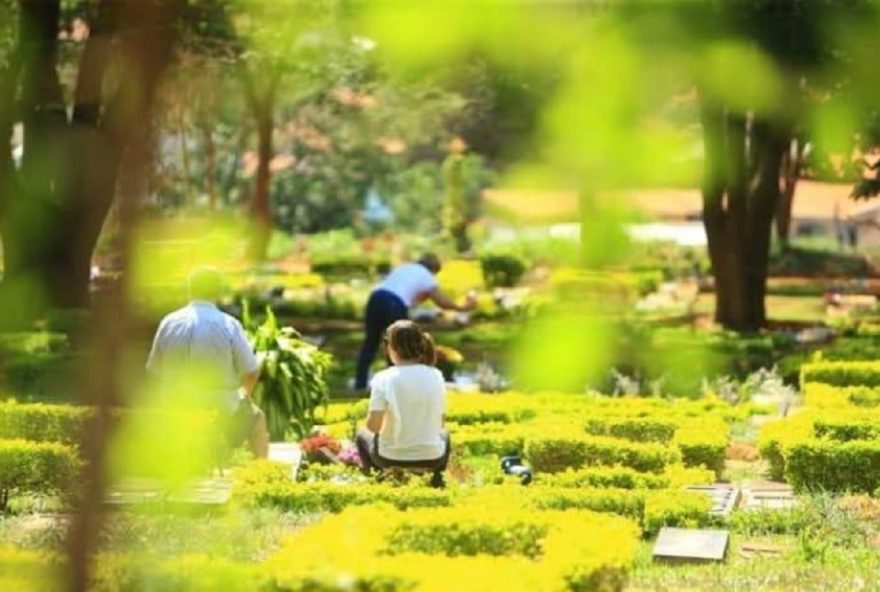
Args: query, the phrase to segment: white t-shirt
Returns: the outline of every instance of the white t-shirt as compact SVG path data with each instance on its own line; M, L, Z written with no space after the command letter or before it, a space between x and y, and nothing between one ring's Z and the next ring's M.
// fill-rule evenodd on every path
M445 444L441 434L445 403L445 384L441 373L436 368L420 364L391 366L377 373L371 381L370 411L386 411L384 422L378 438L378 449L380 456L393 460L432 460L442 457L445 451Z
M187 373L203 371L210 375L202 377L209 392L205 395L231 411L237 409L242 376L260 369L259 365L240 323L233 317L219 310L212 302L194 301L188 305L167 315L162 321L156 333L147 362L147 370L156 375L162 380L171 383L177 380L183 380Z
M393 269L376 288L390 292L398 296L407 307L411 306L423 295L435 289L438 285L436 278L427 268L419 263L404 263Z

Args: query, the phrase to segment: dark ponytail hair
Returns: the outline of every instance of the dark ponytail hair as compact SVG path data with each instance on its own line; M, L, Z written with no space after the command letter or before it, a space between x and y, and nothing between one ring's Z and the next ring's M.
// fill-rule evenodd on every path
M432 366L436 364L436 353L433 338L416 323L409 320L399 320L387 328L385 336L386 346L394 350L402 359Z

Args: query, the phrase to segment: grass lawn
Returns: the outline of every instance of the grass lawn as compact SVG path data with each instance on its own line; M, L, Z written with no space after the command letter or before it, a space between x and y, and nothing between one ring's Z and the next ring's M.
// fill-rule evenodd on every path
M821 323L826 320L825 305L821 297L813 295L767 295L766 304L768 316L771 321L784 322L800 322ZM694 310L697 315L710 318L714 315L715 301L715 294L705 293L700 295Z

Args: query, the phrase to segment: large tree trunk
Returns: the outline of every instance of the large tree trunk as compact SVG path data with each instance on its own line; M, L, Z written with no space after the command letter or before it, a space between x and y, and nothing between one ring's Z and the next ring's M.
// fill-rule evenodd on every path
M731 112L704 100L701 107L705 152L703 187L703 219L715 281L716 303L715 321L726 328L743 332L758 330L766 323L765 297L773 216L779 199L779 172L786 136L767 122L757 119L751 120L743 114Z
M170 59L178 31L177 22L186 0L149 1L143 0L105 0L98 5L102 11L88 41L81 63L70 130L69 161L76 168L64 197L71 224L67 237L75 252L66 262L77 281L88 280L89 261L119 184L119 209L123 240L121 251L123 265L127 261L137 204L143 196L150 152L149 143L155 90ZM69 592L86 592L92 581L91 573L98 544L106 486L107 450L111 435L113 410L122 404L124 356L127 330L127 289L124 281L111 293L95 316L96 347L83 391L97 397L98 409L85 435L81 450L85 460L77 508L68 531L68 571L65 583ZM109 102L104 102L103 76L111 57L119 56L126 69L116 94ZM117 18L120 34L114 44L107 35L116 28Z
M102 109L104 76L111 58L111 35L116 31L117 5L104 1L94 21L80 61L71 119L67 114L65 100L58 77L58 34L60 2L29 0L21 3L21 75L11 80L12 88L21 83L21 114L24 131L24 151L20 171L2 174L3 205L0 226L4 247L4 276L2 302L5 310L16 310L14 319L23 322L47 306L64 308L88 306L91 256L113 199L120 156L124 148L125 129L133 126L121 116L112 117L113 108Z

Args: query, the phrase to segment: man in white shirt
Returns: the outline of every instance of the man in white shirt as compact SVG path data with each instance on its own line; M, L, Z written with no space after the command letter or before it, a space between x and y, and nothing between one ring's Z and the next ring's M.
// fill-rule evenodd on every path
M441 291L435 276L441 270L441 262L436 255L429 253L424 255L416 262L404 263L394 268L373 290L367 302L365 314L365 337L360 352L357 365L354 388L360 392L368 387L369 369L377 353L385 330L395 321L408 318L410 307L429 299L444 309L463 311L473 310L476 302L470 297L464 305L458 305Z
M197 380L202 393L188 393L203 402L219 408L224 422L242 432L235 437L230 434L231 443L236 446L247 437L252 453L260 459L268 456L268 433L265 416L249 397L259 378L259 364L238 320L219 310L214 303L221 295L223 283L222 275L215 269L206 268L197 270L190 276L189 284L191 303L167 315L160 324L155 336L147 363L147 370L162 381L173 386L176 380Z

